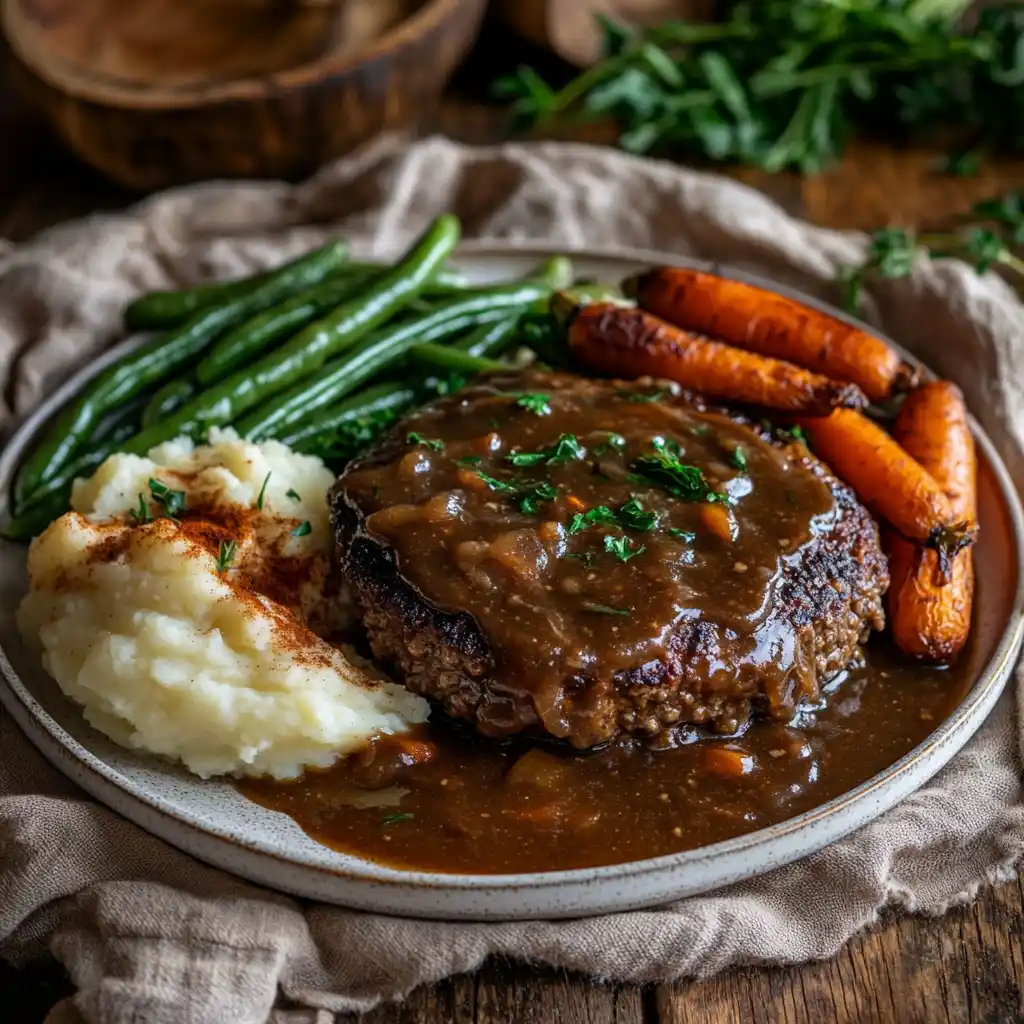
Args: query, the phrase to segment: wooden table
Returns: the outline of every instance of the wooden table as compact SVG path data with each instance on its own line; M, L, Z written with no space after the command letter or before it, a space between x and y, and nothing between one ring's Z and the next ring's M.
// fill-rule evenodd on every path
M982 894L975 904L935 919L900 916L880 921L829 961L796 967L736 969L706 981L644 987L597 984L579 976L493 961L473 976L461 977L415 992L403 1005L381 1007L359 1019L366 1024L506 1024L655 1024L790 1024L963 1021L993 1024L1024 1022L1024 887L1019 879ZM765 191L793 213L829 227L869 229L894 222L932 227L944 224L988 194L1024 184L1024 161L993 164L975 179L940 178L932 171L938 153L865 143L854 146L840 165L811 180L741 171L736 176ZM118 208L135 198L106 182L62 151L37 120L0 85L0 134L7 142L0 157L0 236L17 241L52 223L98 209ZM494 52L485 42L482 53L467 64L431 128L471 143L498 142L505 136L501 113L481 100L485 78L496 71ZM60 967L51 961L17 973L0 964L0 1017L22 1024L41 1022L49 1006L72 990Z

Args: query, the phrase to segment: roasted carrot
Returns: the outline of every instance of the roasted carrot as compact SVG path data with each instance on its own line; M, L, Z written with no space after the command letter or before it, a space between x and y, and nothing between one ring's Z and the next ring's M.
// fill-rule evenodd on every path
M931 475L879 426L856 411L840 408L826 418L802 418L798 422L808 435L813 452L830 466L837 476L851 486L861 500L908 540L936 549L944 573L956 552L973 542L976 530L973 524L957 517L947 496Z
M836 382L782 361L767 358L697 336L673 326L644 311L607 303L597 303L573 309L565 318L568 325L568 342L573 356L591 370L629 379L647 375L676 381L711 398L808 415L824 415L836 407L862 408L867 400L855 385Z
M908 364L883 340L802 303L749 284L686 268L658 267L629 280L622 286L642 307L682 329L699 332L762 355L786 361L831 378L856 384L873 401L883 400L896 391L906 390L916 381L917 371Z
M891 581L888 593L889 614L894 640L900 649L918 659L940 663L952 663L963 647L970 631L974 586L973 554L970 550L961 551L951 562L948 579L943 583L936 552L923 550L896 536L886 536ZM972 523L976 520L976 454L961 390L949 382L939 381L924 385L907 396L892 428L893 437L929 472L948 497L955 516Z

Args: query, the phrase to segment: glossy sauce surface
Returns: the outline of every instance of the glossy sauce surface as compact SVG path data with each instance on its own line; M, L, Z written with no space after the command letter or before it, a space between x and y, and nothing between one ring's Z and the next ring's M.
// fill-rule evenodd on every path
M972 638L959 663L949 671L911 665L891 652L884 637L874 639L868 649L868 665L837 681L822 710L806 712L789 725L757 721L741 736L657 751L630 742L589 753L482 740L434 724L419 736L383 741L374 751L294 783L245 782L241 788L252 800L292 816L312 837L338 849L393 866L449 872L492 873L556 870L622 862L698 847L780 822L838 796L879 773L924 740L957 705L990 658L1005 626L1017 583L1018 555L993 477L983 461L980 467L979 514L983 532L976 551L979 585Z
M362 532L391 551L399 571L431 605L450 612L469 611L496 662L477 728L495 737L521 731L536 715L545 731L583 748L606 738L599 724L580 710L575 680L591 680L586 703L595 707L617 674L669 658L669 641L689 620L717 631L702 660L687 666L697 692L749 692L769 677L769 691L814 692L791 618L772 614L780 576L811 540L832 528L836 507L830 488L805 464L802 445L779 445L726 415L662 400L662 387L623 386L562 375L529 372L482 382L411 416L389 442L343 477L346 497L363 518Z

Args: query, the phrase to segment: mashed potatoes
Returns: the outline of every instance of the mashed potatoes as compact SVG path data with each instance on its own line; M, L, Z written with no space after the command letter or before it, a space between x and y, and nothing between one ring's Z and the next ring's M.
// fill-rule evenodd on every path
M215 432L210 445L195 447L185 440L163 445L143 457L116 454L91 479L76 484L72 512L58 519L33 543L29 555L30 590L19 610L19 625L26 638L40 647L44 666L95 727L124 745L180 759L191 771L203 776L226 773L292 778L310 766L326 766L380 732L400 731L428 716L426 701L355 666L307 627L322 602L330 537L326 498L332 476L317 459L296 455L279 443L246 444L229 432ZM185 508L172 520L158 499L162 487L183 491Z

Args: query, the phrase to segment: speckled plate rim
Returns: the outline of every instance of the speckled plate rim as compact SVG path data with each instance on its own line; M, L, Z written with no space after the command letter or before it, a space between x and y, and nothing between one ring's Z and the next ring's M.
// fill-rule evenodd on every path
M46 758L89 793L140 826L208 863L277 889L354 908L415 916L469 920L570 917L647 906L743 880L815 852L875 818L919 788L953 757L980 726L1002 692L1024 641L1024 512L1008 471L994 445L972 416L971 423L979 448L991 467L1010 522L1017 559L1017 584L1009 617L994 654L951 715L918 746L881 773L833 800L771 827L694 850L602 867L522 874L472 875L394 869L317 846L314 854L301 854L281 844L231 834L153 791L144 789L100 758L58 724L27 689L0 645L0 702ZM708 270L773 290L878 334L877 330L800 291L725 265L641 249L607 249L510 242L465 242L457 250L454 262L468 270L503 260L541 259L562 251L582 261L635 266L670 263ZM142 340L129 338L73 376L21 424L0 455L0 515L5 514L10 478L41 425L94 375ZM922 366L921 362L893 343L905 357Z

